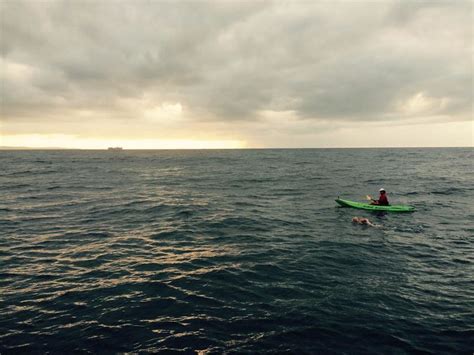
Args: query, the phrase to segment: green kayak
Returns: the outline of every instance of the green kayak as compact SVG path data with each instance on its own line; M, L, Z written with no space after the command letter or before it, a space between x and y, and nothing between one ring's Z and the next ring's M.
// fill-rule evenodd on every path
M344 207L350 207L358 209L362 209L372 211L377 211L400 212L412 212L416 210L413 206L403 205L389 205L387 206L373 205L366 203L356 202L342 199L338 198L338 199L334 200L340 205Z

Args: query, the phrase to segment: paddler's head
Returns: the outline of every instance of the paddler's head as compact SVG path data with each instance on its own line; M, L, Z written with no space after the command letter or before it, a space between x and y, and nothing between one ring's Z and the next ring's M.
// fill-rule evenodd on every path
M381 188L379 191L381 195L382 193L382 195L386 193L384 188Z

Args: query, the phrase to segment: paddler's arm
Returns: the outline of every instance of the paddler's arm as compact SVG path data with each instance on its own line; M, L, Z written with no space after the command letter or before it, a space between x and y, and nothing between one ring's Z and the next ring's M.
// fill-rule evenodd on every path
M372 204L378 204L378 201L374 199L369 195L366 195L367 200L373 201L370 203Z

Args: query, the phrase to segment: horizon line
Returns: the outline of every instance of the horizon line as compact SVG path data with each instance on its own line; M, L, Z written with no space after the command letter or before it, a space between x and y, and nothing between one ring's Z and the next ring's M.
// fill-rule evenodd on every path
M165 151L176 150L184 150L188 151L193 150L299 150L308 149L306 150L315 149L426 149L449 148L474 148L474 146L408 146L404 147L396 146L359 146L355 147L255 147L233 148L123 148L120 150L116 150L113 152L134 151L152 151L161 150ZM5 150L3 151L12 150L65 150L102 151L112 151L107 148L78 148L56 147L22 147L6 146L4 147L0 146L0 150Z

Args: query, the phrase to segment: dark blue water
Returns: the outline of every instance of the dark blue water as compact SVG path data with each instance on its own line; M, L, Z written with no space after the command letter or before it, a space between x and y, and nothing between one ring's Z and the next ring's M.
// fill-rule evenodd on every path
M117 352L160 351L334 353L472 353L474 349L474 221L473 149L364 149L356 150L241 150L219 151L0 151L0 352ZM415 205L416 213L375 215L369 212L336 207L334 199L338 196L361 201L367 193L375 194L383 185L392 203ZM352 216L368 217L381 228L352 225Z

